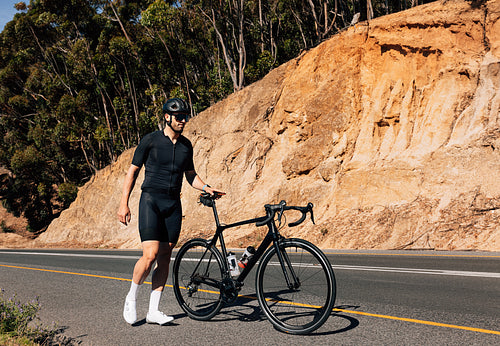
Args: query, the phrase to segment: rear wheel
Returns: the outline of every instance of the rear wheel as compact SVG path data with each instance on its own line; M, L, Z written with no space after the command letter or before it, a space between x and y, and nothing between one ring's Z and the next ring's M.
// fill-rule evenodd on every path
M335 301L336 287L333 270L326 256L314 245L301 239L284 239L279 242L279 249L290 284L288 285L275 247L271 247L264 255L258 268L256 279L256 289L259 303L266 316L277 329L292 334L308 334L320 327L327 319L331 313Z
M179 304L189 317L196 320L209 320L219 312L223 303L221 291L222 280L224 271L223 261L220 253L217 249L209 245L205 239L193 239L184 244L179 251L174 262L173 269L173 285L175 296Z

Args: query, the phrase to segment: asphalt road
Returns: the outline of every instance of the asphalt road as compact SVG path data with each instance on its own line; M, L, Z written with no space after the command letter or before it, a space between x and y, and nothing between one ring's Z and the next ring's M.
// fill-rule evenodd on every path
M189 319L176 303L171 286L167 288L161 303L161 310L176 317L174 323L166 326L150 325L143 320L131 327L122 319L122 304L130 284L131 270L140 253L136 251L114 250L0 250L0 283L5 299L16 293L18 300L29 301L38 296L42 306L39 315L43 324L49 326L55 322L64 331L63 335L72 338L83 345L139 345L148 344L171 345L287 345L291 344L340 345L452 345L456 344L479 345L500 345L500 253L452 252L401 252L325 251L334 267L337 283L336 308L324 326L309 336L294 336L277 332L262 314L256 300L240 298L233 305L226 307L212 321L202 322ZM146 284L140 290L138 300L138 315L146 315L150 286ZM255 296L254 279L250 275L241 293L247 296Z

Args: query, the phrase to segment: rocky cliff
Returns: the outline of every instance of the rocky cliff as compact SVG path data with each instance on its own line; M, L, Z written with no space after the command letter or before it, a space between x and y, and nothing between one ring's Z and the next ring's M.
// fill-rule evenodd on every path
M227 98L195 117L188 125L185 134L194 143L197 172L211 185L224 189L228 194L218 202L221 220L226 223L263 215L263 204L285 200L290 204L315 203L316 226L308 222L291 229L283 229L284 235L303 237L325 248L430 249L467 249L500 250L500 1L462 1L456 0L432 3L356 25L271 72L262 80ZM129 150L113 165L101 171L79 191L77 199L37 240L39 245L74 243L89 246L138 247L137 212L139 186L132 192L131 207L135 217L129 226L119 225L116 215L122 184L134 150ZM182 194L185 218L180 242L213 231L212 211L197 203L197 192L185 183ZM240 247L258 242L265 232L265 228L243 227L225 232L230 246Z

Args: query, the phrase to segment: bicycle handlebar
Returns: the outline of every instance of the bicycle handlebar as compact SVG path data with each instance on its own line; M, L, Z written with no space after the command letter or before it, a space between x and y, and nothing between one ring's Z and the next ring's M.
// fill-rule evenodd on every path
M287 206L285 201L283 200L278 204L273 205L267 204L264 206L267 214L267 216L264 220L256 222L256 226L259 227L265 225L274 219L277 212L278 214L278 218L280 221L284 211L291 210L297 210L301 212L302 216L297 220L288 224L289 227L293 227L298 225L305 221L308 212L310 213L311 221L315 224L313 212L313 205L310 201L305 207L297 206ZM214 201L223 195L215 192L213 196L207 193L201 193L199 199L200 203L208 207L214 207Z
M265 207L268 217L264 220L256 223L256 227L262 226L268 223L273 219L278 211L278 217L280 221L284 211L289 210L299 210L302 214L301 218L295 221L288 224L289 227L293 227L298 225L302 223L306 218L308 212L311 216L311 220L314 225L313 205L310 201L305 207L297 206L287 206L285 201L283 200L278 204L272 205L266 204Z

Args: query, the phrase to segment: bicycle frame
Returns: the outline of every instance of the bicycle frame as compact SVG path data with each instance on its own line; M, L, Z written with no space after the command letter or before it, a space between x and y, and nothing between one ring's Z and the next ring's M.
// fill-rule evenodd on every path
M287 284L290 289L296 289L300 285L293 270L289 259L287 255L279 250L278 241L281 236L275 224L274 219L267 221L266 225L268 226L269 230L265 237L258 247L255 254L251 257L243 270L235 280L241 286L249 273L270 245L273 243L276 249L277 255L281 265ZM268 216L245 220L226 225L222 225L219 219L215 201L213 202L212 208L216 224L216 232L212 239L209 241L210 245L216 246L218 239L220 244L222 254L224 259L228 257L223 235L223 231L227 229L237 227L248 224L261 222L267 220ZM290 271L293 281L293 285L290 280L288 271ZM225 274L230 277L228 269ZM286 271L287 266L290 270Z

